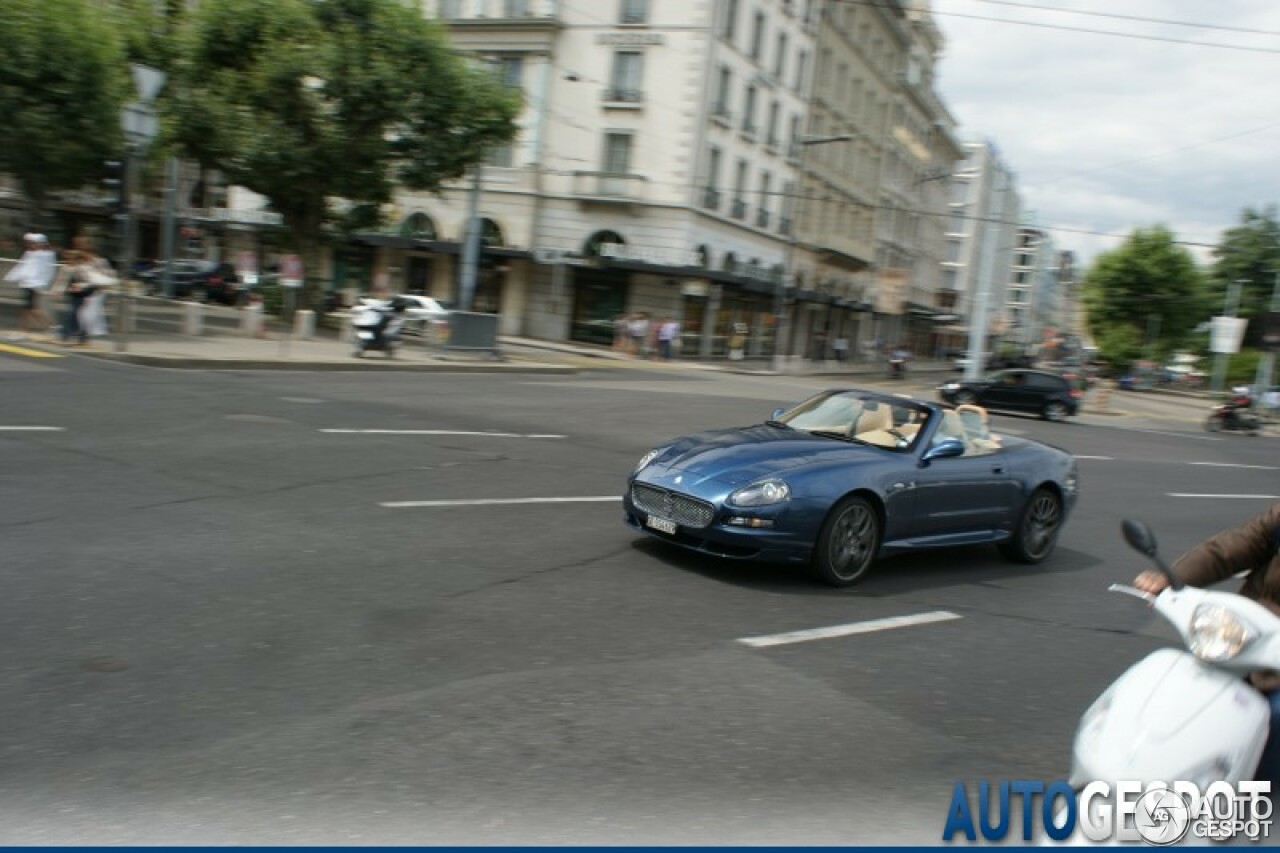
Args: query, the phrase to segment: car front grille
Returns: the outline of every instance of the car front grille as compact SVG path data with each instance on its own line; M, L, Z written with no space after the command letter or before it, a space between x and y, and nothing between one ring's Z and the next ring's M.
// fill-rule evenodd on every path
M710 524L714 516L714 507L710 503L678 493L646 484L638 483L632 485L631 499L637 508L647 513L673 521L680 525L691 528L703 528Z

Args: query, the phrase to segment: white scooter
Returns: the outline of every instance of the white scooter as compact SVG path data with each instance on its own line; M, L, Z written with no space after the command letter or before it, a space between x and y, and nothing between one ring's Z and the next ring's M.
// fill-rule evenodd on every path
M389 302L374 300L364 300L361 304L352 310L352 322L355 339L355 347L353 355L358 358L368 351L383 351L390 357L394 357L396 350L400 344L404 307L393 300Z
M1269 734L1270 707L1264 696L1244 681L1248 672L1280 669L1280 620L1263 606L1238 594L1186 587L1158 556L1154 535L1144 523L1125 519L1122 530L1128 543L1155 563L1170 584L1155 597L1129 586L1113 585L1109 589L1144 599L1174 626L1187 650L1167 648L1155 651L1121 675L1084 713L1075 735L1070 785L1077 791L1093 781L1192 782L1203 792L1214 782L1252 781Z

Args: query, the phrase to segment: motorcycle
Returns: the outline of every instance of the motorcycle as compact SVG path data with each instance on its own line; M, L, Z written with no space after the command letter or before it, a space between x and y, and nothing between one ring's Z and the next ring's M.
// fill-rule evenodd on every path
M907 368L907 359L902 356L895 355L890 357L888 361L889 369L889 377L892 379L905 379Z
M1252 399L1248 394L1237 393L1227 402L1214 406L1206 422L1206 429L1211 432L1224 431L1241 431L1253 435L1259 434L1262 426L1262 418L1252 411Z
M1158 649L1123 673L1083 714L1075 735L1069 784L1078 792L1093 781L1194 782L1202 792L1215 782L1236 783L1253 779L1270 731L1270 704L1244 679L1251 671L1280 670L1280 619L1260 604L1237 594L1186 587L1159 557L1154 535L1142 521L1124 520L1123 533L1128 544L1152 561L1170 582L1157 596L1123 585L1111 585L1110 590L1142 598L1175 627L1186 649Z
M405 306L393 300L388 302L367 301L353 309L352 321L355 337L354 357L360 358L368 351L381 351L386 353L388 357L393 357L401 342L401 334Z

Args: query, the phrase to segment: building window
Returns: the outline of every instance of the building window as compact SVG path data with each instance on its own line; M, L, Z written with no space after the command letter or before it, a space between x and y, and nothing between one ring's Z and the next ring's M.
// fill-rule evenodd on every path
M632 134L627 132L608 132L605 136L603 171L608 174L618 176L630 174L633 139Z
M739 219L745 218L747 204L746 200L747 188L748 162L744 159L739 159L737 164L734 191L734 197L731 210L731 217Z
M781 107L779 101L772 101L770 108L767 129L766 144L771 148L777 148L779 144L778 129Z
M704 200L704 206L713 210L718 209L720 202L719 177L721 165L722 153L719 147L711 146L709 150L706 189Z
M494 167L505 168L512 168L514 161L514 146L510 143L505 143L491 149L486 159L487 164Z
M803 93L805 88L806 82L807 67L808 55L806 51L800 51L797 55L795 85L795 91L798 93Z
M784 77L787 51L788 47L788 36L784 31L778 35L774 60L774 75L780 82Z
M754 134L756 131L756 113L757 90L755 86L748 86L746 94L742 126L742 131L747 134Z
M764 172L761 177L759 207L758 208L756 225L761 228L767 228L769 224L772 192L772 175L768 172Z
M643 65L643 53L628 51L619 51L614 54L610 86L606 100L625 103L640 103L643 99L642 87Z
M725 41L732 44L736 34L736 24L739 10L738 0L728 0L724 5L725 11L725 15L722 24L722 36Z
M521 89L523 81L523 70L524 66L522 57L503 57L498 60L500 78L503 85L513 89Z
M439 17L446 19L457 19L462 17L462 0L439 0Z
M757 12L754 17L753 27L750 50L750 58L756 61L760 61L763 44L765 23L765 16L763 12Z
M719 79L716 97L713 108L713 115L723 118L728 118L730 113L729 108L731 95L732 73L729 67L721 66L719 73Z
M504 16L510 18L527 17L530 13L530 5L529 0L504 0Z
M647 0L622 0L620 12L620 23L625 24L642 24L646 22L648 17L648 5Z

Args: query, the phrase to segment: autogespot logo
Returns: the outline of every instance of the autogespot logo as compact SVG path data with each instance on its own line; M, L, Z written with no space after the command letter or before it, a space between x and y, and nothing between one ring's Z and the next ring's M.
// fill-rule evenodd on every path
M1197 785L1185 781L1144 783L1136 781L1090 782L1077 791L1065 781L1017 780L994 783L982 780L976 787L976 798L962 781L955 784L941 840L949 842L960 836L969 841L1001 841L1019 832L1023 841L1044 840L1073 843L1145 842L1156 846L1174 845L1189 836L1221 842L1240 837L1256 842L1271 837L1272 811L1269 782L1212 783L1202 792Z
M1183 795L1168 789L1152 789L1143 794L1136 803L1134 814L1135 829L1143 840L1155 845L1167 845L1177 843L1186 835L1191 825L1191 806Z

